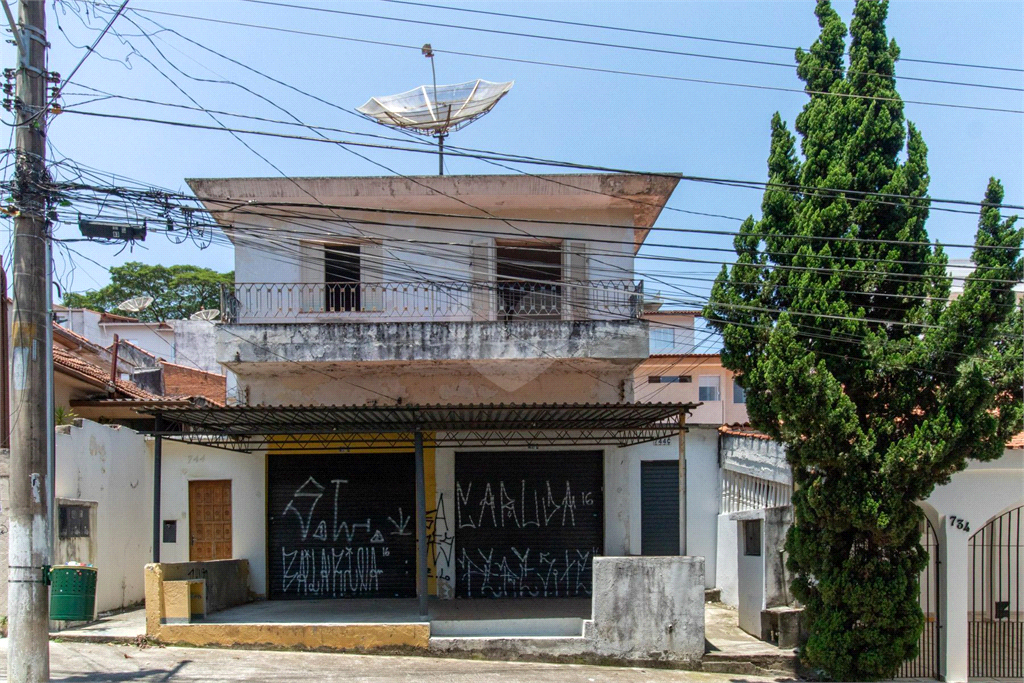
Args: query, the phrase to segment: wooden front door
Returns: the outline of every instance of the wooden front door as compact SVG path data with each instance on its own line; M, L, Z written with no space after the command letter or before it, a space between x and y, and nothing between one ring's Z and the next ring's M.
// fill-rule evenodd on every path
M189 507L190 561L202 561L232 558L232 525L231 480L216 480L214 481L189 481Z

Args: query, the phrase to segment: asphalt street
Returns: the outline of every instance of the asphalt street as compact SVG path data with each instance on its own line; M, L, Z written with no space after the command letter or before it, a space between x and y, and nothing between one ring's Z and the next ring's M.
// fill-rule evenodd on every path
M86 643L52 642L50 650L52 680L73 683L172 683L226 681L256 681L270 683L378 682L485 683L489 681L534 683L619 683L627 681L641 683L731 683L779 681L788 679L654 669L411 657L203 649L167 647L140 647ZM0 639L0 681L6 681L7 639Z

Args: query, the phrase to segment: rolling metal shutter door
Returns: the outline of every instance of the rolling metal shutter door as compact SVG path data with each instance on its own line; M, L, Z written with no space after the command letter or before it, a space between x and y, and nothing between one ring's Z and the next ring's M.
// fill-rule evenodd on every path
M269 497L268 506L270 599L416 597L415 516L415 467L412 453L360 455L270 455L268 466Z
M603 552L603 456L601 452L529 452L506 453L457 453L455 460L456 499L455 522L455 583L457 597L586 597L592 593L592 559Z
M678 460L641 462L641 550L643 555L679 555L679 471Z

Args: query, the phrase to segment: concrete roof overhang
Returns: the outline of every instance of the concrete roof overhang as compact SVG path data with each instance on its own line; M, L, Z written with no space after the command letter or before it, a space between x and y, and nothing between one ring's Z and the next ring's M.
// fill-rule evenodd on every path
M692 403L620 403L616 404L516 404L277 406L200 406L149 405L139 411L159 418L152 434L164 438L240 451L278 450L339 450L339 446L361 450L389 449L410 444L416 432L422 432L433 446L600 445L629 446L679 434L686 416L697 405Z
M295 213L284 210L275 215L272 208L303 204L308 212L320 211L327 217L344 220L346 211L361 210L434 213L492 220L496 219L535 218L540 211L561 217L576 212L623 212L632 218L634 250L639 250L680 179L672 175L622 174L568 174L518 175L256 178L186 179L198 198L222 226L232 228L236 219L259 208L261 213L286 220Z

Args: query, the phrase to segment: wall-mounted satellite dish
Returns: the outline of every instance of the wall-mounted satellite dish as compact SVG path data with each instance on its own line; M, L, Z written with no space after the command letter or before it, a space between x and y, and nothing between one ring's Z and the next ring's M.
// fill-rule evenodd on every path
M128 312L137 313L142 311L149 307L154 301L153 297L146 296L142 296L126 300L117 306L118 309Z
M202 309L190 315L190 320L201 320L212 321L218 319L220 316L220 311L216 309Z
M356 110L383 125L437 138L439 151L439 174L443 176L443 140L450 132L460 129L489 112L496 104L514 86L514 81L495 83L478 79L464 83L448 85L420 86L412 90L394 95L372 98ZM429 44L424 49L424 54L428 56Z

